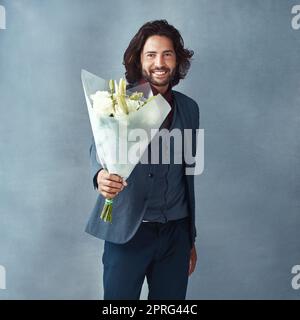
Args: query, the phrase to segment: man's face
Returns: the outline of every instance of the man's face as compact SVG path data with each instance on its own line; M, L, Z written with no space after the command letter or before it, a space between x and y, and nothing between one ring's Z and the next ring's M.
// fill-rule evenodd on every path
M168 88L169 84L172 80L175 74L176 68L176 57L173 45L172 40L165 36L154 35L147 39L141 52L141 59L142 73L143 77L153 85L160 93L164 93Z

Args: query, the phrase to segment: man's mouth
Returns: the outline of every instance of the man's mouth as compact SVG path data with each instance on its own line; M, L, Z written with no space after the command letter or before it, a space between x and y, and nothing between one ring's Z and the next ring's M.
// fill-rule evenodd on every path
M165 70L157 70L153 71L153 72L156 76L161 77L167 74L167 71Z

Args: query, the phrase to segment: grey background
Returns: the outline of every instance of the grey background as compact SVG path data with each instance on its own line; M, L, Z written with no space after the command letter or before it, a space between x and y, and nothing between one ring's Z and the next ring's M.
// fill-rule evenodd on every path
M175 89L184 92L198 102L201 114L201 126L205 131L205 169L202 175L196 177L197 239L198 265L189 282L187 299L300 299L300 292L291 288L291 266L300 263L299 143L300 127L300 68L299 64L300 32L291 28L291 8L298 1L268 0L188 0L184 1L164 0L141 1L27 0L1 1L7 16L7 30L0 30L0 103L1 109L0 146L0 265L5 266L7 274L7 290L0 290L0 299L102 299L102 266L101 261L103 242L84 233L84 229L96 197L90 174L88 151L92 136L80 80L80 70L84 68L105 78L119 78L123 73L122 58L129 41L144 22L164 17L181 31L186 46L195 51L190 74ZM141 299L147 298L147 285L143 286Z

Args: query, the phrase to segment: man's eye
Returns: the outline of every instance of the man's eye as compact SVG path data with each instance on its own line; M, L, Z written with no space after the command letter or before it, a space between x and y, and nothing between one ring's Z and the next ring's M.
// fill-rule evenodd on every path
M150 58L154 57L154 54L148 54L147 57L151 57Z

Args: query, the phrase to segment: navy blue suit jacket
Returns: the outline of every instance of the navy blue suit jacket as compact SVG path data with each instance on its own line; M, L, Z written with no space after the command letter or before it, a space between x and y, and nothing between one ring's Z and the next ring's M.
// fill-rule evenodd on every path
M147 205L148 195L151 189L153 179L149 178L148 166L144 165L139 162L136 166L127 180L128 185L114 198L112 215L113 223L104 222L100 218L100 214L104 204L105 198L99 193L96 203L89 218L85 231L94 236L101 239L120 244L128 242L134 235L138 229L142 221ZM197 129L199 129L199 109L197 104L194 100L179 92L173 90L173 95L176 102L178 115L181 119L184 129L192 129L192 141L184 141L184 144L188 143L195 156L196 150L197 145L196 141ZM187 200L188 202L190 222L190 243L192 248L197 234L195 223L195 205L194 182L194 175L185 175ZM103 167L96 161L96 152L95 145L93 142L90 148L91 169L93 180L98 171ZM195 167L195 164L188 164L184 161L184 167Z

